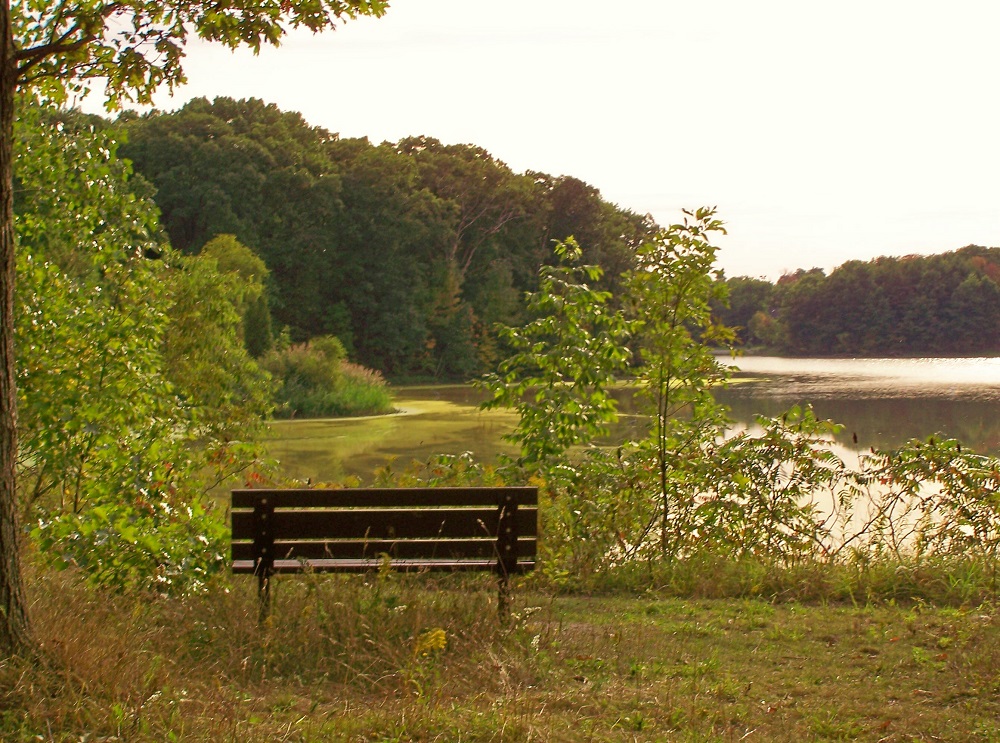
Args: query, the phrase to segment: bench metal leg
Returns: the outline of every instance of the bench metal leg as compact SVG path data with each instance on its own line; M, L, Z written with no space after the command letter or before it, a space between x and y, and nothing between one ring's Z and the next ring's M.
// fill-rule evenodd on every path
M274 562L274 535L271 525L274 519L274 504L269 498L264 497L254 506L254 523L255 527L254 542L254 550L258 557L255 571L258 576L259 614L259 623L265 622L270 615L270 586Z
M270 614L270 593L271 577L268 571L261 570L258 574L259 623L264 625Z

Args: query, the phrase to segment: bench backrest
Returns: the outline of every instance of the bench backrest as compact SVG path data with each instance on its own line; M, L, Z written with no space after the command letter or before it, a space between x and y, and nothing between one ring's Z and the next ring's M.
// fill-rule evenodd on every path
M503 577L535 567L537 529L537 488L530 487L454 488L266 489L233 490L232 496L232 571L266 576L276 572L322 571L353 572L374 570L387 561L395 570L494 570Z

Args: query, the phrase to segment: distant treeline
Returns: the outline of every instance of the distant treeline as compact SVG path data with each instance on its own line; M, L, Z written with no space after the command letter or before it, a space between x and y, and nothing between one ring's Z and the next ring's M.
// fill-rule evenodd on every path
M649 219L605 202L596 189L574 178L531 172L519 174L474 145L448 145L421 136L373 146L367 139L346 139L306 123L301 116L255 100L195 99L177 112L122 117L129 140L120 153L133 161L135 172L153 184L162 222L175 249L194 254L216 235L231 234L263 259L269 271L268 301L275 328L286 328L294 343L332 334L341 340L353 360L394 377L467 378L497 364L496 322L521 322L524 293L536 287L538 267L552 258L552 241L575 235L589 262L602 264L611 285L631 263L635 248L658 229ZM268 341L254 339L258 353Z
M595 188L575 178L534 172L518 174L476 145L446 145L425 136L373 145L366 139L347 139L306 123L300 115L257 100L196 99L174 113L126 114L119 121L129 139L119 150L151 186L172 246L193 255L217 235L231 234L261 257L269 271L266 297L247 322L247 346L258 358L269 348L271 328L286 329L291 343L336 335L352 360L396 378L466 379L494 367L502 356L495 324L524 322L524 293L536 289L539 266L552 260L552 241L574 236L584 252L584 260L604 267L604 288L614 292L620 273L634 266L635 250L660 228L650 219L607 203ZM970 246L948 254L847 262L827 276L821 269L801 270L772 282L746 277L728 278L730 306L715 308L722 322L738 328L740 342L781 353L876 355L1000 353L1000 249Z
M744 344L764 346L778 353L797 354L908 355L1000 353L1000 248L969 246L953 252L929 256L883 257L868 262L850 261L826 275L821 269L801 270L781 277L776 283L745 277L728 278L730 306L716 308L722 322L739 328L739 338Z

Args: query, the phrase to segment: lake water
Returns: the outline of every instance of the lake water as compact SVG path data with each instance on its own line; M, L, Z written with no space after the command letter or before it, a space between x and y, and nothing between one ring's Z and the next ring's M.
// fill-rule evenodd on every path
M502 436L514 428L517 416L507 411L482 412L477 407L484 396L468 385L397 387L395 403L401 414L368 418L276 421L270 424L272 435L268 448L271 454L278 459L285 475L314 483L336 481L346 475L359 476L365 484L371 481L375 469L388 464L397 469L406 469L414 460L425 461L437 454L458 454L471 450L480 461L492 461L500 451L514 452L516 448L502 441Z
M736 383L716 396L731 408L734 419L743 423L752 421L756 413L775 417L795 404L810 403L818 416L844 424L845 428L840 437L841 443L852 445L856 434L859 449L896 447L910 439L938 435L956 438L980 453L1000 454L1000 358L844 359L795 359L749 356L730 361L739 370L733 375Z
M909 439L934 435L958 438L970 449L1000 456L1000 358L940 359L798 359L751 356L726 361L736 367L733 386L718 392L718 399L730 407L736 425L751 426L756 415L778 416L795 404L811 404L819 417L832 419L846 426L839 439L845 447L861 449L895 447ZM393 461L392 467L403 469L413 460L425 460L437 453L456 454L470 450L482 461L491 461L499 451L514 451L500 437L512 429L516 419L510 412L482 412L476 407L482 396L469 386L406 387L397 390L397 404L403 414L369 419L281 421L273 423L270 448L286 475L315 483L339 480L345 475L355 475L368 483L375 469Z

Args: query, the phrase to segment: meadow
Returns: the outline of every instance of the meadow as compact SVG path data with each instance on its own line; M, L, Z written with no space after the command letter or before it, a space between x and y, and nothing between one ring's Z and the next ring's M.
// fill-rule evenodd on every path
M138 594L98 595L70 572L32 574L29 583L34 630L42 646L36 658L0 661L0 735L4 741L235 741L737 741L745 740L1000 741L1000 619L994 605L879 597L851 600L814 576L781 573L753 594L728 581L713 581L703 565L684 599L673 588L564 594L543 589L531 575L518 583L511 621L498 622L492 581L487 577L371 575L279 577L271 619L259 625L254 579L219 578L204 595L170 599Z

